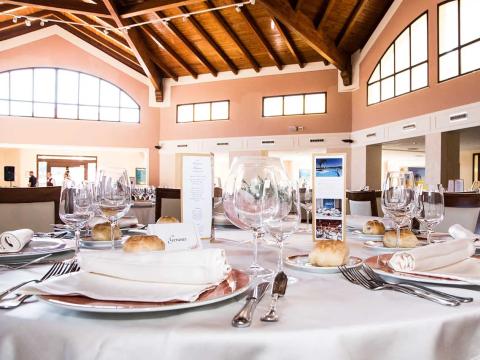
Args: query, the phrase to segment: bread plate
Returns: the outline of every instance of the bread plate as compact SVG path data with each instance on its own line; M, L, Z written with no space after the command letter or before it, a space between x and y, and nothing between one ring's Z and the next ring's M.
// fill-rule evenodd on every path
M366 234L361 231L362 230L354 230L350 232L354 237L363 240L383 240L383 233L382 235Z
M405 251L413 249L414 248L408 247L395 247L393 248L384 246L383 240L368 240L363 243L364 246L375 251L382 252L386 252L390 253L400 251ZM426 245L426 241L419 241L417 247Z
M6 253L0 254L0 263L5 264L9 264L27 262L49 254L59 254L67 252L73 249L71 246L67 246L67 244L64 240L55 238L45 237L33 237L31 241L20 251L15 253Z
M252 279L244 271L233 269L228 277L221 283L213 289L205 291L196 301L190 302L171 301L167 302L144 302L96 300L82 296L64 296L42 295L36 296L39 300L50 305L61 308L85 312L126 314L131 313L147 313L180 310L199 307L221 302L232 298L242 294L249 289Z
M315 266L309 263L308 258L309 254L301 254L299 255L295 255L289 256L285 258L285 264L290 267L299 270L312 273L323 274L330 274L339 272L339 268L335 266L331 267L323 267ZM347 268L356 267L362 265L362 259L354 256L349 256L346 265Z
M422 274L414 274L398 272L389 267L388 262L393 254L380 254L382 255L373 256L363 261L365 264L372 268L374 272L382 276L388 277L403 281L419 282L443 285L472 285L464 281L446 277L443 277L433 273L428 275ZM472 258L480 260L480 256L474 255Z
M112 244L111 240L102 241L98 240L94 240L90 237L86 237L88 238L81 239L80 242L80 248L91 249L107 249L111 248ZM115 247L118 248L122 247L123 242L129 237L127 236L122 236L122 238L114 241L115 243Z

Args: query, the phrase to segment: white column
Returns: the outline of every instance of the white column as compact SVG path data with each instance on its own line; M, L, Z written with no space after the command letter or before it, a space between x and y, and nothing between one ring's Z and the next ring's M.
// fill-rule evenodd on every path
M351 148L350 175L350 190L359 190L366 185L366 175L367 171L366 166L366 146L356 146Z
M425 183L430 184L436 184L441 183L442 163L442 133L433 133L425 135Z

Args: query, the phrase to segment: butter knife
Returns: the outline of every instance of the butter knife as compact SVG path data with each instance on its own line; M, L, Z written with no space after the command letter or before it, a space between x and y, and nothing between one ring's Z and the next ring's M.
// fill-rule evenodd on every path
M274 279L272 293L272 299L269 311L261 318L261 321L268 322L275 322L279 319L277 314L276 309L278 298L284 296L285 294L288 282L288 278L284 272L280 270L277 274Z
M271 282L261 282L254 287L249 293L246 299L247 300L245 304L241 310L236 314L232 320L232 326L241 328L250 326L252 321L253 313L257 305L265 294Z

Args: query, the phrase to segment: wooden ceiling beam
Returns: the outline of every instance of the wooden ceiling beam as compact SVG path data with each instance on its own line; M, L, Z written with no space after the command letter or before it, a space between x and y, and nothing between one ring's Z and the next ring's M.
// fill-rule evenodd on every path
M179 65L183 68L195 78L199 77L198 76L197 72L180 56L176 53L176 51L156 33L151 25L141 27L145 34L151 38L157 45L165 50L171 57L175 59L175 61L179 63Z
M79 28L78 26L66 24L58 23L56 24L77 37L102 51L138 72L144 74L143 70L133 55L109 43L103 38L98 35L94 32L85 28ZM65 14L59 14L55 13L50 16L60 20L70 20Z
M323 0L323 2L314 21L315 26L319 31L323 24L324 24L324 20L328 17L332 10L334 6L335 0Z
M154 87L156 100L160 102L163 101L163 87L162 76L158 68L151 59L151 55L142 38L142 34L138 28L131 28L125 33L125 37L131 50L132 50L146 75L149 79ZM134 23L128 19L122 19L119 15L114 0L104 0L102 1L118 27L128 26Z
M162 62L158 57L153 54L152 55L152 60L167 76L171 78L175 81L178 82L178 75Z
M343 40L349 37L348 35L357 21L360 15L363 11L365 6L368 2L368 0L358 0L355 6L352 10L344 25L341 30L337 36L335 40L336 46L340 47Z
M102 3L96 4L88 3L80 1L70 0L31 0L25 1L9 0L5 0L4 3L22 6L27 6L54 11L75 13L108 17L110 16L106 8Z
M20 9L24 8L24 7L16 5L10 4L1 4L0 7L0 12L3 13L10 13Z
M348 54L337 48L333 40L327 36L324 32L319 32L314 26L310 18L301 12L298 13L293 10L288 2L284 0L258 0L258 3L262 4L270 13L273 16L277 17L282 23L298 33L305 41L312 48L324 58L335 66L340 70L344 85L351 85L352 79L352 74L350 58Z
M284 25L274 17L272 17L272 21L273 21L277 30L284 40L289 50L295 58L300 68L304 68L305 66L305 62L302 55L299 51L294 42L285 25Z
M55 25L56 24L51 23L47 23L42 27L39 22L35 22L29 27L24 26L19 26L8 28L3 28L0 32L0 41L6 40L22 35L45 28Z
M294 10L297 11L299 11L301 7L303 2L305 1L303 0L297 0L297 2L295 4Z
M279 70L282 70L283 64L280 58L275 52L273 48L266 37L261 30L251 14L250 13L246 6L243 6L238 9L242 10L240 12L243 16L247 23L251 29L255 34L260 41L263 46L266 50L269 56L272 60ZM287 3L290 9L291 11L291 6Z
M173 23L169 22L168 24L161 22L168 30L172 33L182 42L184 46L188 48L196 57L210 72L215 78L218 74L218 71L216 69L206 58L186 37L183 33L178 30L178 29ZM166 16L161 12L156 12L155 14L158 20Z
M260 66L256 60L250 52L243 43L239 37L231 27L226 20L221 14L220 11L212 11L211 13L219 23L224 31L227 33L240 50L250 63L252 67L256 72L260 72ZM205 3L209 9L215 8L214 7L211 1L212 0L207 0Z
M176 8L182 6L186 6L202 2L205 0L185 0L181 1L177 0L146 0L146 1L124 8L120 12L122 18L128 18L148 14L154 12L166 10L172 8Z
M25 25L25 20L21 19L20 19L15 23L10 19L0 23L0 31L3 31L8 29L12 29L18 27L23 27L30 28ZM30 16L38 18L42 18L42 19L47 17L52 13L49 11L45 10L41 10L30 14ZM38 21L32 21L30 27L34 26L32 25L38 25L40 29L41 27L40 22Z
M227 65L234 74L238 74L238 67L234 63L228 56L221 47L210 35L194 16L190 15L188 19L193 26L204 39L211 46ZM184 15L190 13L186 7L181 6L180 10Z

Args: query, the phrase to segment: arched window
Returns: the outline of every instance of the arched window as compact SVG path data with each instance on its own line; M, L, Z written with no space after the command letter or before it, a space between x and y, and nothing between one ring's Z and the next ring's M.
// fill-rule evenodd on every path
M480 0L452 0L439 4L438 9L438 32L439 70L438 72L439 82L471 72L480 69L480 24L479 20L480 10Z
M94 76L72 70L51 68L26 68L0 73L0 115L38 117L119 122L138 123L140 119L140 109L138 104L128 95L118 87L109 82Z
M395 40L386 51L373 71L368 81L367 104L370 105L429 86L428 84L428 14L424 13L410 24Z

